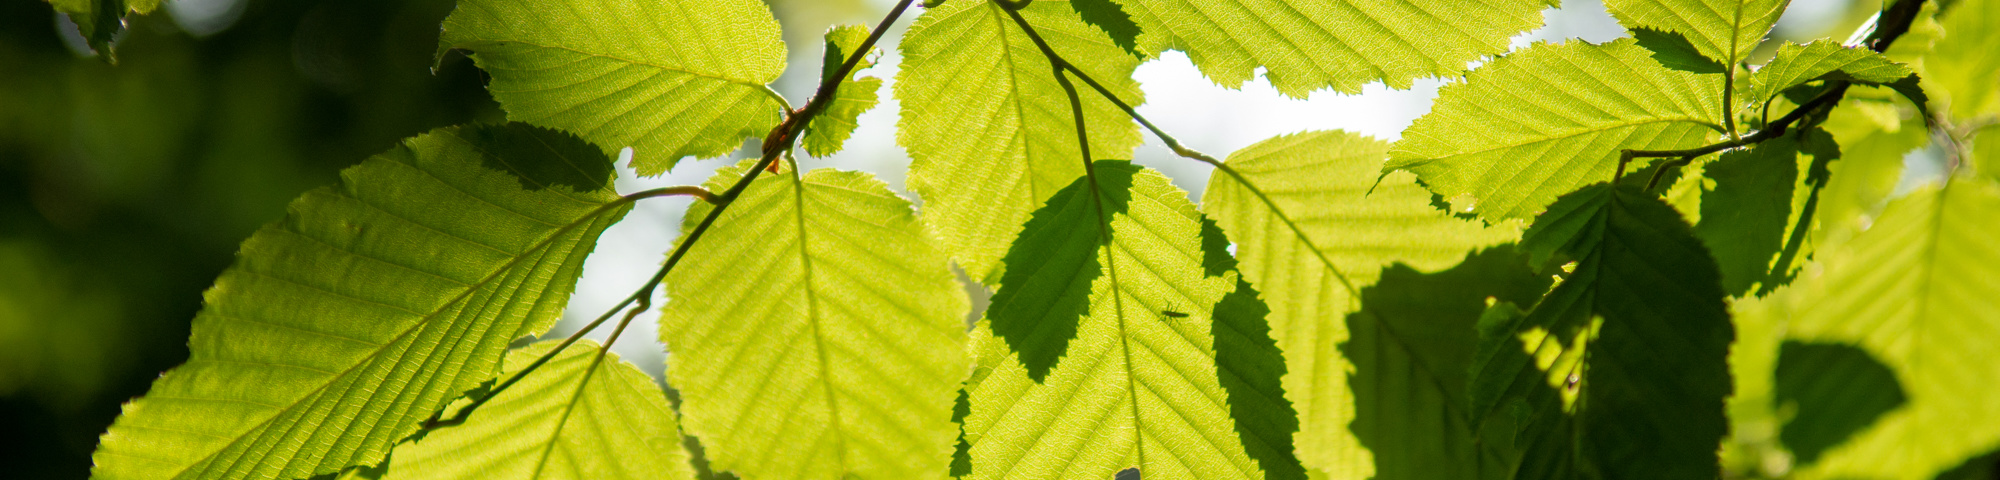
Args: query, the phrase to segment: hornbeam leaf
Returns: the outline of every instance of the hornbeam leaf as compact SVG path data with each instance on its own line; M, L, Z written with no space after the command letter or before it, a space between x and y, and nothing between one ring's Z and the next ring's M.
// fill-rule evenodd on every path
M1793 191L1799 177L1799 144L1793 135L1785 135L1745 149L1726 152L1717 160L1704 166L1701 174L1714 182L1714 188L1704 193L1701 200L1701 219L1693 230L1713 254L1722 274L1724 289L1735 297L1750 291L1751 285L1774 280L1769 277L1773 258L1784 246L1793 214Z
M813 118L802 141L808 153L817 157L829 156L839 151L858 125L857 120L860 115L876 106L882 79L870 76L842 79L833 99L819 116ZM846 60L857 53L860 46L871 33L866 27L859 25L844 25L831 29L826 35L826 52L823 63L822 81L828 80ZM871 49L854 68L855 72L874 66L873 56L879 51Z
M1104 273L1093 280L1088 315L1082 319L1063 359L1038 383L984 320L977 325L972 343L978 365L968 389L972 409L963 424L973 465L969 478L1109 478L1123 469L1136 467L1147 480L1264 478L1260 464L1249 456L1231 414L1232 393L1217 376L1244 373L1218 371L1218 348L1211 311L1237 286L1235 275L1209 276L1199 216L1184 194L1156 172L1142 171L1133 178L1129 210L1112 218L1110 246L1098 250ZM1101 161L1096 170L1135 169L1123 162ZM1165 311L1184 313L1185 317L1168 316Z
M1523 473L1544 464L1563 465L1607 478L1715 478L1720 476L1717 449L1727 429L1723 406L1732 388L1726 358L1734 333L1724 302L1721 276L1709 254L1671 206L1631 185L1596 184L1562 197L1523 234L1522 247L1534 257L1533 264L1548 265L1551 260L1574 260L1574 270L1520 321L1489 339L1474 362L1471 390L1473 421L1494 420L1512 402L1525 398L1530 410L1547 412L1560 404L1571 416L1542 416L1522 432L1555 431L1556 435L1542 434L1524 450ZM1545 394L1547 386L1534 381L1544 373L1580 390L1574 402ZM1586 359L1566 367L1548 362L1549 353ZM1493 340L1526 339L1525 347L1490 348ZM1573 354L1587 348L1588 356Z
M1843 80L1865 85L1884 86L1909 78L1915 73L1909 67L1895 62L1883 55L1864 48L1847 47L1830 40L1821 40L1802 45L1787 42L1779 47L1775 57L1752 75L1752 88L1748 93L1748 100L1761 103L1772 98L1785 89L1812 81L1823 80Z
M1360 93L1362 85L1379 80L1394 88L1409 88L1413 79L1427 77L1453 78L1463 72L1470 61L1507 51L1510 37L1542 25L1541 11L1554 3L1541 0L1504 0L1473 2L1442 0L1400 0L1378 1L1334 0L1118 0L1144 30L1139 41L1142 51L1152 54L1171 49L1184 50L1202 73L1218 84L1234 88L1251 79L1258 68L1266 69L1264 75L1279 92L1302 99L1311 91L1327 88L1346 93Z
M1591 183L1611 180L1622 149L1674 149L1701 146L1720 128L1716 123L1721 117L1719 76L1694 74L1662 67L1629 38L1602 45L1574 41L1558 44L1538 44L1495 60L1470 73L1464 82L1443 87L1433 111L1417 120L1391 152L1389 168L1413 171L1423 183L1447 199L1463 195L1472 197L1474 211L1490 222L1530 217L1558 196ZM1629 172L1646 165L1630 165Z
M661 337L671 353L666 376L681 392L684 430L700 438L713 469L733 471L747 478L945 478L958 432L951 423L954 397L966 370L964 315L969 303L943 255L918 223L910 204L868 174L820 169L798 177L789 171L752 182L666 279L670 300L661 316ZM748 161L719 171L708 186L724 190L751 165ZM686 215L690 227L712 207L697 202Z
M737 150L745 138L762 136L780 121L787 102L767 86L784 71L786 54L777 23L763 3L756 0L693 0L578 2L555 0L465 0L444 20L439 55L450 49L468 50L475 63L492 77L489 90L513 120L571 132L615 155L627 145L635 149L632 165L641 175L660 175L686 156L715 157Z
M1606 0L1605 7L1622 24L1633 30L1650 29L1676 33L1685 37L1701 55L1724 65L1734 65L1744 61L1771 29L1790 0Z
M1852 344L1888 365L1907 393L1907 406L1892 410L1847 441L1826 450L1820 461L1796 471L1798 478L1926 478L2000 445L2000 392L2000 356L1991 344L2000 335L2000 238L1993 235L1992 226L2000 223L2000 188L1987 179L1959 173L1941 187L1925 186L1890 204L1869 229L1849 241L1819 252L1824 274L1795 283L1788 333L1790 338L1807 342Z
M2000 35L1993 26L2000 23L2000 0L1964 0L1951 3L1942 16L1944 35L1923 59L1925 76L1937 86L1928 90L1940 97L1941 103L1948 106L1949 114L1962 119L1972 119L2000 115L2000 95L1995 95L1994 80L2000 77L2000 59L1991 53L2000 50Z
M1374 345L1388 336L1349 340L1348 313L1357 311L1361 288L1374 283L1383 268L1398 261L1425 272L1448 268L1464 259L1470 249L1507 242L1519 234L1511 228L1486 228L1430 207L1430 194L1407 173L1379 174L1387 144L1348 132L1330 131L1281 136L1252 145L1229 156L1228 169L1211 176L1202 206L1236 243L1243 274L1269 304L1272 335L1286 357L1285 395L1299 412L1301 428L1295 439L1304 465L1342 478L1390 473L1404 464L1375 471L1372 453L1350 430L1358 401L1345 376L1355 368L1335 347L1353 341L1351 348L1378 348L1399 363L1416 354L1393 343ZM1423 390L1424 397L1442 402L1453 388ZM1431 379L1413 379L1415 388L1435 386ZM1414 444L1381 448L1413 448Z
M310 191L292 203L288 217L260 230L242 245L237 260L205 295L206 305L194 321L189 362L163 375L144 398L131 403L103 437L94 458L97 479L298 478L336 472L346 466L379 464L394 443L418 431L421 422L461 394L494 377L509 341L545 330L559 318L582 264L603 229L624 215L630 205L604 187L611 181L609 159L573 136L516 124L436 129L344 171L341 185Z
M1133 176L1139 169L1126 162L1101 162L1093 177L1084 177L1060 191L1032 215L1003 261L1010 267L1004 273L986 313L994 333L1017 352L1031 379L1041 383L1050 368L1054 367L1076 334L1078 320L1089 313L1091 286L1103 270L1099 257L1115 215L1127 213Z
M589 339L572 345L473 412L463 424L439 428L410 443L397 446L387 466L385 479L692 479L694 474L667 398L650 377L612 353L599 358L599 345ZM552 349L560 341L548 340L508 352L504 374L512 375Z
M894 89L903 109L897 139L911 154L908 187L923 198L925 221L969 277L990 284L998 281L999 263L1029 215L1055 193L1083 175L1074 120L1067 98L1043 54L996 3L983 1L953 1L924 13L901 42L904 60ZM1134 106L1142 96L1131 76L1139 61L1112 44L1102 31L1079 20L1076 10L1052 0L1038 0L1019 12L1061 56ZM1099 158L1126 158L1140 142L1136 125L1120 110L1079 82L1092 151Z

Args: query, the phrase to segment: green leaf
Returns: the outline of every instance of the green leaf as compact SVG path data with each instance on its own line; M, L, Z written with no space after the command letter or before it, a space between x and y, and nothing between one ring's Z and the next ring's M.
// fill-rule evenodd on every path
M1677 33L1685 37L1701 55L1724 65L1733 65L1744 61L1771 29L1790 0L1607 0L1604 7L1622 24L1633 30L1648 29Z
M927 12L910 27L901 44L904 60L894 88L902 109L898 138L911 154L907 185L924 200L924 219L968 277L989 284L999 281L999 263L1032 211L1083 173L1074 120L1066 94L1056 82L1052 68L1036 46L997 4L979 1L953 1ZM1102 31L1080 21L1075 10L1052 0L1038 0L1020 12L1058 54L1134 106L1142 99L1137 83L1129 79L1139 60L1113 46ZM1141 142L1136 126L1125 113L1078 82L1093 154L1100 158L1126 158Z
M1510 241L1518 232L1509 228L1485 228L1474 222L1454 218L1429 206L1431 195L1407 173L1379 174L1387 143L1346 132L1332 131L1279 136L1232 153L1224 170L1210 176L1203 207L1237 243L1242 273L1269 303L1272 334L1287 359L1284 393L1299 412L1301 427L1295 438L1301 460L1310 468L1344 476L1368 476L1372 455L1349 430L1357 401L1345 375L1354 368L1335 348L1350 339L1346 314L1356 311L1360 288L1374 283L1382 268L1399 261L1423 271L1441 270L1460 262L1471 249ZM1385 344L1385 353L1402 360L1413 354ZM1443 389L1426 393L1443 397Z
M1112 245L1100 259L1105 273L1092 282L1091 306L1064 358L1038 383L983 320L975 329L972 342L977 367L969 386L971 409L964 426L972 460L971 478L1109 478L1122 469L1136 466L1148 480L1263 478L1259 464L1248 455L1231 416L1230 391L1220 382L1211 311L1237 284L1232 275L1207 276L1199 216L1184 194L1157 172L1145 171L1134 176L1129 209L1112 220Z
M1722 274L1724 290L1732 296L1741 296L1756 284L1768 282L1773 259L1784 246L1793 213L1793 190L1799 176L1799 144L1791 134L1757 144L1749 149L1733 150L1722 154L1720 159L1703 167L1703 176L1713 182L1714 188L1701 196L1701 219L1693 231L1714 256Z
M631 166L644 176L663 174L685 156L716 157L738 149L746 137L761 137L779 122L786 108L785 100L766 86L784 72L786 53L777 24L764 4L756 0L689 0L596 2L465 0L444 20L439 55L450 49L468 50L475 63L492 77L489 90L513 120L572 132L614 156L627 145L635 149Z
M1485 2L1463 2L1447 0L1331 1L1305 3L1282 0L1118 0L1144 30L1139 42L1143 52L1156 53L1170 49L1184 50L1202 73L1220 85L1234 88L1250 80L1261 66L1265 77L1281 93L1302 99L1311 91L1328 88L1345 93L1359 93L1364 84L1380 81L1393 88L1408 89L1413 79L1429 77L1450 78L1462 73L1469 62L1507 51L1511 37L1542 25L1541 11L1553 4L1540 0L1504 0Z
M1808 342L1854 344L1891 367L1907 393L1908 405L1890 412L1848 441L1828 449L1819 462L1797 471L1798 478L1925 478L2000 445L2000 405L1990 400L2000 397L2000 371L1990 367L2000 361L1990 339L2000 338L2000 274L2000 238L1992 235L1992 226L2000 223L2000 187L1985 179L1960 175L1941 188L1927 185L1890 204L1867 230L1850 241L1819 252L1824 273L1795 285L1788 333L1791 338Z
M1384 271L1380 282L1361 291L1362 309L1346 318L1350 337L1339 349L1355 365L1349 380L1355 400L1352 432L1374 457L1375 479L1508 478L1510 461L1500 446L1477 440L1478 425L1468 423L1467 396L1468 375L1478 343L1477 326L1490 300L1512 304L1532 303L1548 290L1550 278L1527 268L1527 262L1509 245L1468 254L1463 262L1448 270L1427 274L1399 264Z
M798 177L790 171L756 180L738 197L665 280L670 300L661 316L661 339L669 348L668 381L681 391L685 431L700 438L713 468L752 478L943 478L949 468L956 431L951 425L953 397L966 373L964 320L969 302L943 256L916 220L910 204L868 174L819 169ZM720 170L708 185L714 191L728 188L755 160ZM689 229L713 207L696 202L685 215Z
M1579 373L1580 391L1560 437L1574 440L1530 446L1528 465L1551 456L1573 457L1562 462L1606 478L1714 478L1720 475L1717 454L1719 442L1728 431L1723 407L1732 387L1726 358L1734 333L1724 302L1721 277L1708 253L1671 206L1635 187L1597 184L1560 198L1523 236L1522 246L1539 266L1553 259L1575 260L1574 270L1503 337L1530 340L1521 348L1482 348L1473 373L1472 400L1475 421L1487 421L1511 400L1525 397L1545 410L1554 404L1551 397L1532 393L1545 388L1529 380L1549 371L1551 377L1565 377L1565 369L1551 368L1545 353L1569 353L1565 347L1582 343L1588 360L1566 371Z
M1295 451L1293 437L1299 431L1298 414L1284 394L1282 380L1286 372L1285 360L1272 335L1268 320L1270 310L1247 280L1239 276L1235 288L1216 304L1212 313L1218 379L1227 392L1231 415L1247 455L1256 460L1265 472L1265 479L1306 479L1307 474ZM1214 220L1204 218L1201 232L1205 273L1211 277L1225 275L1239 265L1228 250L1229 241Z
M1859 97L1866 89L1850 89L1849 97L1829 113L1824 126L1840 147L1840 160L1828 164L1829 173L1815 216L1818 220L1811 234L1811 245L1828 246L1844 242L1865 229L1890 199L1902 174L1905 155L1928 144L1931 139L1921 118L1876 118L1862 106L1870 101Z
M695 475L683 448L675 416L659 386L636 367L608 353L600 358L598 343L582 339L474 411L463 424L435 429L416 441L396 446L387 467L386 479L690 479ZM511 351L505 360L507 376L519 371L561 342L551 339Z
M115 61L114 42L125 28L125 17L128 13L144 15L151 12L159 6L161 0L48 0L57 13L66 14L77 27L79 33L97 54L108 61Z
M1661 64L1669 68L1695 73L1710 74L1718 74L1727 73L1727 67L1721 63L1705 56L1684 36L1678 33L1647 28L1635 28L1630 31L1638 45L1652 52L1652 57Z
M1072 0L1069 4L1077 10L1082 20L1098 28L1108 34L1113 42L1128 53L1143 59L1146 55L1138 50L1137 38L1141 32L1140 28L1120 6L1112 0Z
M573 137L517 124L437 129L345 170L342 185L310 191L292 203L287 218L263 228L242 245L237 260L205 295L206 305L194 321L189 361L160 377L145 398L133 402L103 437L94 458L97 478L296 478L335 472L347 466L379 464L394 443L417 431L421 422L464 392L495 376L509 341L545 330L559 318L580 269L601 231L629 210L629 203L607 190L582 191L553 182L583 179L544 163L562 160L585 171L609 172L609 160ZM548 153L578 151L590 156L563 158ZM549 187L523 190L522 181Z
M1463 83L1445 86L1431 112L1415 121L1392 151L1388 168L1413 171L1424 184L1447 199L1468 195L1476 212L1490 222L1531 217L1559 195L1594 182L1611 180L1622 149L1677 149L1704 145L1720 127L1714 122L1721 117L1720 78L1663 68L1630 39L1595 45L1577 41L1555 44L1540 43L1496 60L1472 72Z
M1140 170L1128 162L1098 161L1093 185L1090 177L1081 177L1049 199L1048 203L1032 215L1004 259L1007 268L986 312L993 331L1018 354L1030 377L1040 383L1059 360L1076 334L1078 320L1089 313L1092 283L1103 271L1099 259L1109 235L1111 219L1128 211L1133 175Z
M1972 119L2000 115L2000 95L1995 95L1994 80L2000 77L2000 61L1991 52L2000 51L2000 33L1996 33L1994 26L2000 24L2000 0L1962 0L1951 3L1941 19L1944 35L1923 60L1926 78L1936 85L1930 91L1937 96L1950 115L1962 119Z
M804 146L810 155L818 157L829 156L839 151L858 125L857 120L860 115L876 106L882 80L872 76L842 79L833 99L822 113L811 121L803 140ZM823 64L822 81L829 81L847 59L855 55L870 33L869 29L860 25L843 25L829 30L826 35L826 53ZM854 68L856 72L873 66L878 50L871 49Z
M1909 67L1895 62L1880 54L1864 48L1847 47L1830 40L1818 40L1803 46L1787 42L1779 47L1775 57L1752 75L1752 87L1748 94L1751 101L1761 103L1774 97L1783 90L1812 81L1838 80L1873 86L1885 86L1911 77L1915 73Z

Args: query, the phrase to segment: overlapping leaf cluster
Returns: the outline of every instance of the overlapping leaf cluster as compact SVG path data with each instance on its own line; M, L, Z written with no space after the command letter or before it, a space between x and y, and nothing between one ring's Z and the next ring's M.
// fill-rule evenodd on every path
M747 478L1346 478L1930 478L2000 447L2000 359L1988 345L2000 331L2000 153L1995 153L1994 56L1995 0L1893 1L1856 44L1767 42L1784 1L1616 0L1605 4L1632 39L1532 44L1507 53L1508 38L1538 25L1542 1L1073 0L929 2L900 41L898 138L911 154L909 185L923 209L868 173L805 168L789 151L799 142L815 157L837 152L878 97L882 79L865 75L887 24L828 31L819 94L798 108L766 86L785 71L785 47L767 7L753 0L463 0L444 23L439 54L462 51L491 76L489 88L514 123L441 128L367 160L250 239L197 318L189 363L166 374L104 434L94 474L106 478L684 478L726 471ZM1137 65L1171 48L1225 87L1262 77L1289 96L1446 76L1437 105L1393 143L1335 130L1280 135L1215 160L1181 145L1138 115ZM625 322L658 301L672 398L596 342L536 341L555 321L597 236L638 200L673 193L697 194L659 276L633 296ZM719 157L760 136L762 157L719 169L705 186L616 194L609 155L629 147L640 175L664 173L686 157ZM1216 167L1198 205L1160 173L1124 160L1142 141L1142 125L1181 155ZM1947 169L1928 183L1894 189L1904 154L1932 140ZM966 326L968 299L951 266L994 294L981 319Z

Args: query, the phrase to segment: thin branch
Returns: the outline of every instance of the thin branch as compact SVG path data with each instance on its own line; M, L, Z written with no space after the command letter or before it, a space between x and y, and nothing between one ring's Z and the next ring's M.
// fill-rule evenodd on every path
M1763 142L1781 136L1797 122L1838 103L1852 84L1843 80L1831 82L1828 90L1801 105L1777 120L1766 124L1763 129L1750 135L1696 148L1677 150L1622 150L1613 179L1614 184L1621 178L1628 164L1636 158L1675 157L1697 157L1729 149ZM1870 49L1878 53L1884 52L1894 41L1907 32L1920 11L1924 0L1897 0L1884 10L1873 24L1876 29L1862 42Z
M852 56L848 57L834 74L825 78L805 106L788 112L787 117L770 131L762 144L760 161L722 194L715 195L698 187L672 187L645 191L622 197L620 201L634 201L638 199L673 194L696 196L715 205L705 217L684 238L661 267L639 289L529 365L460 411L450 420L438 420L441 411L426 422L426 429L462 423L475 409L517 382L527 374L542 365L615 314L636 302L638 306L627 312L601 348L608 350L633 319L651 306L651 299L661 282L740 194L763 172L773 167L780 155L792 149L801 133L813 118L822 113L835 98L838 88L915 0L900 0L873 30Z

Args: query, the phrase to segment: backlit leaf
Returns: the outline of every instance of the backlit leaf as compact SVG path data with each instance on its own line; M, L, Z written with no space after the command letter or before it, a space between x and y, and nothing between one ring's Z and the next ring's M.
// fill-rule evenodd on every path
M1359 93L1363 85L1378 80L1393 88L1408 88L1415 78L1458 76L1470 61L1507 51L1511 37L1542 25L1541 11L1554 3L1540 0L1501 0L1470 2L1443 0L1356 1L1352 0L1118 0L1144 29L1139 42L1143 51L1155 53L1170 49L1185 51L1201 72L1219 85L1234 88L1250 80L1258 68L1279 92L1302 99L1311 91L1328 88L1345 93Z
M1332 131L1279 136L1232 153L1226 164L1242 178L1219 171L1210 176L1203 207L1236 243L1243 274L1269 304L1272 335L1287 357L1286 396L1299 411L1301 428L1295 439L1304 465L1340 477L1392 473L1373 470L1376 458L1349 429L1354 420L1356 399L1347 376L1355 367L1338 349L1380 348L1390 362L1410 361L1416 353L1392 342L1394 330L1370 330L1385 335L1349 340L1350 321L1398 321L1371 314L1352 320L1347 315L1360 309L1361 288L1374 284L1383 268L1400 261L1420 271L1442 270L1460 262L1471 249L1510 241L1518 232L1510 228L1486 228L1430 207L1430 194L1407 173L1379 174L1387 143L1346 132ZM1426 378L1412 377L1410 386L1433 401L1442 402L1451 395Z
M923 198L925 220L969 277L990 284L998 281L998 265L1032 211L1084 173L1069 102L1047 60L1005 12L993 2L953 1L927 12L911 26L902 43L904 60L894 88L902 109L898 138L911 154L908 187ZM1036 0L1020 12L1058 54L1135 106L1142 96L1130 76L1139 61L1112 44L1102 31L1079 20L1076 10L1053 0ZM1140 142L1136 125L1120 110L1079 82L1092 153L1099 158L1126 158Z
M388 479L691 479L694 474L666 397L650 377L612 353L598 358L599 344L584 339L571 346L474 411L463 424L439 428L394 449L384 477ZM560 343L551 339L508 352L504 374L511 376Z
M1611 180L1622 149L1677 149L1703 145L1719 130L1721 78L1663 68L1630 39L1603 44L1576 42L1535 45L1496 60L1472 72L1464 82L1445 86L1431 112L1416 121L1393 148L1388 168L1413 171L1423 183L1445 198L1470 195L1474 211L1490 222L1531 217L1559 195L1591 183ZM1646 166L1631 165L1627 172Z
M1109 478L1123 469L1137 467L1146 479L1264 478L1259 463L1248 456L1231 414L1231 392L1220 382L1211 313L1237 284L1233 275L1208 276L1199 217L1185 195L1156 172L1140 171L1133 177L1129 209L1111 220L1112 242L1099 256L1104 273L1093 280L1089 308L1064 356L1040 383L1036 381L983 320L975 330L972 344L977 366L969 390L971 409L964 426L972 461L971 478ZM1138 169L1123 162L1101 161L1096 170Z
M1533 256L1533 265L1550 265L1550 261L1575 261L1574 270L1510 330L1489 338L1524 340L1524 348L1483 348L1475 363L1471 396L1475 421L1486 422L1503 416L1513 400L1526 398L1531 409L1545 411L1557 404L1537 378L1563 379L1579 390L1573 404L1562 401L1569 418L1541 417L1526 430L1554 430L1527 446L1523 471L1537 467L1534 461L1560 457L1571 468L1609 478L1714 478L1720 475L1716 450L1728 427L1723 408L1732 386L1725 358L1734 336L1715 262L1672 207L1634 187L1597 184L1560 198L1523 236L1522 247ZM1588 350L1582 361L1560 369L1561 359L1579 347Z
M236 262L205 295L206 306L194 321L189 361L157 379L146 397L126 405L125 412L101 439L94 476L109 479L301 478L381 462L393 444L416 432L423 420L497 373L509 341L546 330L559 318L579 270L600 232L630 208L609 190L610 160L572 136L519 124L438 129L345 170L341 185L310 191L292 203L287 218L262 229L243 244Z
M669 300L660 320L661 338L669 350L667 381L680 390L684 431L699 438L713 469L752 478L836 479L851 475L863 478L945 478L958 432L951 425L953 399L967 370L964 349L966 295L906 201L868 174L820 169L798 176L787 170L752 182L666 279ZM753 161L720 170L708 185L714 191L726 189ZM685 215L687 231L713 207L697 202Z
M632 165L642 176L664 173L685 156L716 157L738 149L746 137L761 137L780 121L787 102L766 86L784 72L786 52L777 23L763 3L756 0L693 0L578 2L558 0L463 0L444 21L439 50L462 49L492 78L489 91L507 112L509 119L572 132L614 156L627 145L635 149Z
M841 80L833 99L822 114L812 119L803 140L804 146L809 154L820 157L831 155L839 151L858 125L857 117L876 106L882 79L870 76L856 76ZM834 74L847 59L856 54L870 33L866 27L859 25L844 25L832 29L826 35L826 53L824 57L822 79ZM853 69L857 72L874 65L873 57L880 51L870 50Z
M1990 367L2000 361L1989 341L2000 334L2000 242L1989 228L2000 221L2000 188L1986 179L1958 174L1945 187L1925 186L1891 203L1870 228L1852 240L1820 254L1824 274L1800 280L1792 307L1788 335L1804 342L1853 344L1889 366L1907 392L1908 405L1891 411L1847 441L1827 450L1818 463L1800 466L1799 478L1927 478L2000 444L2000 405L1989 400L1999 395L2000 371Z

